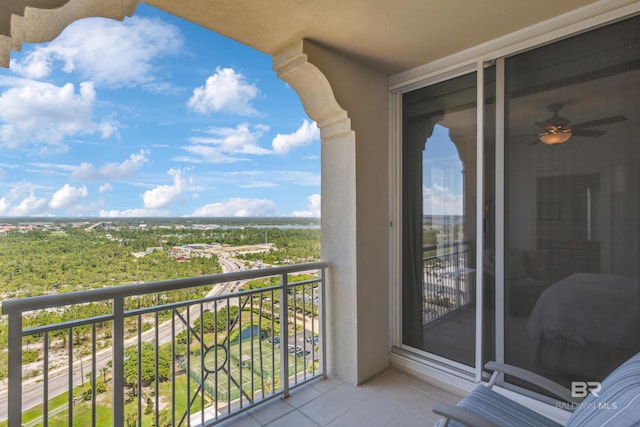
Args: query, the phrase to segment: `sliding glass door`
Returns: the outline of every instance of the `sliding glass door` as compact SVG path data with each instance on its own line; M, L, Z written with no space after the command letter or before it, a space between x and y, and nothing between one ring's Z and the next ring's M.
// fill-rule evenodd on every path
M402 94L402 344L424 351L425 357L477 369L489 359L497 359L538 372L567 386L572 381L598 380L640 348L640 17L635 17L497 61L497 67L484 63L482 87L478 87L476 73L466 74ZM483 96L483 114L477 114L477 97ZM478 133L482 135L483 146L477 150ZM477 296L477 284L484 291Z

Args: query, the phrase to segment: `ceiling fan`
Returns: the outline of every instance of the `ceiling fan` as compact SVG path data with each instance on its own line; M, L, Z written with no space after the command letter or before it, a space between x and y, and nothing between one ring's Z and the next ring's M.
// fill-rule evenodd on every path
M566 118L559 115L558 113L562 108L564 104L553 104L547 108L552 114L550 118L542 122L535 122L536 125L542 128L542 132L536 135L539 141L547 145L555 145L564 143L573 136L592 137L598 137L604 135L607 131L588 128L602 126L627 120L624 116L613 116L584 122L577 124L573 124Z

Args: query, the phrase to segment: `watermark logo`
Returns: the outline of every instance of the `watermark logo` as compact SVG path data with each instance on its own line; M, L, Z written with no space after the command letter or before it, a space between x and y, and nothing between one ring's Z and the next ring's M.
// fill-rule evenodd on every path
M573 411L577 410L578 408L590 410L617 410L618 408L617 402L605 402L594 400L595 401L576 403L578 402L557 402L556 407L566 410ZM575 381L571 383L571 396L574 398L582 398L586 397L590 394L597 398L598 397L602 387L600 382L590 381Z
M601 389L601 385L600 382L590 381L585 382L581 381L575 381L571 383L571 397L577 398L586 397L590 393L595 397L599 397L599 393Z

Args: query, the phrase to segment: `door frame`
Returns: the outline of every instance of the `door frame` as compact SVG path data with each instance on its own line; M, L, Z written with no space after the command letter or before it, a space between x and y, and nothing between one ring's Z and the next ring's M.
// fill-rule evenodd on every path
M482 310L476 310L476 328L475 367L469 367L402 344L402 315L401 311L402 273L402 199L402 94L473 72L477 72L477 160L476 199L481 201L484 179L483 137L484 127L484 68L488 65L496 65L496 94L495 225L496 292L495 311L495 355L498 362L504 361L504 282L505 240L504 135L505 105L504 82L504 60L509 56L640 14L640 1L613 0L606 2L597 2L575 11L520 30L508 35L451 56L390 77L389 82L389 176L390 194L389 198L391 229L389 254L390 272L389 308L390 312L390 334L389 341L392 363L424 374L429 377L445 375L441 378L453 380L453 386L463 390L483 380L482 357ZM482 204L477 203L476 222L476 304L482 304L482 251L483 247L482 224Z

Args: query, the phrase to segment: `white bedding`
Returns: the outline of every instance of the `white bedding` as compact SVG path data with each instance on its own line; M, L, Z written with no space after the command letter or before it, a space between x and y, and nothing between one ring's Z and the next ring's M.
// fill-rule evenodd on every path
M541 338L549 339L559 336L575 340L582 343L588 340L616 347L636 349L640 342L640 285L637 278L587 273L577 273L559 281L545 290L540 296L527 322L527 332L533 338Z

